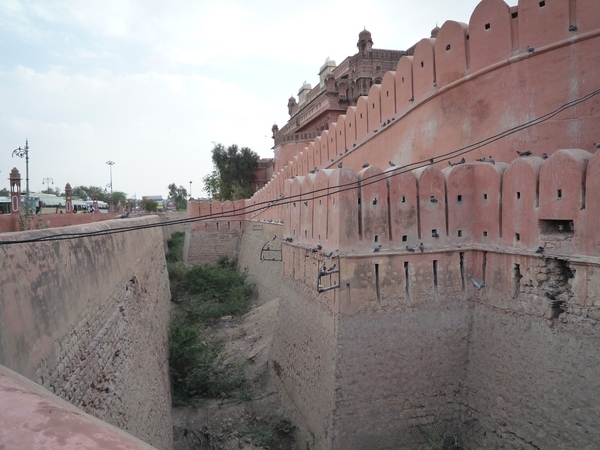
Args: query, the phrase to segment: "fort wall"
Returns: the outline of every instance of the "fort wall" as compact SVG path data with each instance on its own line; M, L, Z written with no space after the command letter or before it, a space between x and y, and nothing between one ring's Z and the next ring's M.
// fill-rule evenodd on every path
M172 448L172 434L168 370L167 333L170 292L160 227L123 233L105 234L75 239L8 244L0 246L0 272L2 291L0 298L0 363L36 382L55 394L96 417L125 430L157 448ZM3 234L4 241L56 236L66 232L77 233L107 232L124 225L124 221L108 221L83 226ZM127 220L127 226L157 223L157 217Z
M243 216L257 224L283 224L282 260L283 294L273 350L272 372L306 443L316 449L417 448L436 435L456 439L462 448L593 448L598 434L598 403L592 394L598 388L593 369L600 361L598 349L600 238L600 155L594 145L599 121L600 96L594 96L535 125L452 158L441 155L517 127L599 89L600 5L591 1L520 1L517 7L508 7L502 0L482 0L467 24L446 21L435 39L422 39L415 47L414 56L401 58L395 72L390 72L327 131L280 162L270 183L226 215L218 202L197 205L199 220L208 209L222 215L211 221ZM534 155L519 157L516 152L528 150ZM401 166L415 163L413 171Z

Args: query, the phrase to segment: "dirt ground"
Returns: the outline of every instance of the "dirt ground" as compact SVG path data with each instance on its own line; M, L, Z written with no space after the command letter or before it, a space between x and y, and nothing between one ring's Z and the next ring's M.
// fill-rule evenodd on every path
M279 402L279 398L273 385L268 370L268 359L280 300L276 299L254 308L240 321L230 317L223 317L215 327L216 334L225 344L224 352L229 360L246 361L246 374L251 383L248 392L249 401L215 400L201 400L192 406L174 407L172 411L174 430L174 450L256 450L261 449L298 450L294 443L292 429Z

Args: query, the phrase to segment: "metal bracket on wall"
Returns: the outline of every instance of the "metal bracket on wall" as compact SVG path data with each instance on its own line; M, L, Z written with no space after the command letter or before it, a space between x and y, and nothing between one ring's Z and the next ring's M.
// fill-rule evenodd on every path
M340 273L339 262L339 255L338 257L331 258L337 260L328 270L324 262L320 265L318 269L317 290L318 293L324 292L335 289L340 287L339 280L338 276L338 284L334 285L331 284L332 280L332 275ZM329 277L329 286L325 287L323 286L321 281L323 277Z
M269 247L271 246L275 238L274 239L264 244L261 250L260 257L260 261L282 261L282 254L281 247L273 249Z

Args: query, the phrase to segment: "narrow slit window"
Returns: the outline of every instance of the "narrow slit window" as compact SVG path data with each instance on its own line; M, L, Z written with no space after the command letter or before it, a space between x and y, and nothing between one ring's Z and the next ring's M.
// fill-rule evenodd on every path
M374 238L374 242L377 243L378 241L378 235L375 235Z
M490 29L491 25L490 23L486 23L485 25L485 29L488 30Z
M420 64L421 68L425 67L424 66L424 62L422 60Z
M515 239L516 241L520 241L520 235L519 233L515 233Z
M560 198L562 198L562 189L558 189L557 193L557 197Z
M406 203L406 199L405 196L402 196L401 201L402 203Z
M483 194L483 199L486 200L488 199L488 194L486 193Z
M514 19L518 18L518 12L513 12L511 15L512 18Z
M407 242L407 235L403 235L402 238L402 242Z
M457 201L460 202L462 201L462 195L458 195L457 197Z
M546 2L544 1L546 0L543 0L539 2L539 6L540 8L545 7Z
M446 47L446 51L449 51L451 49L451 45L449 43Z
M483 236L486 237L488 236L488 232L487 231L483 231Z
M519 192L516 193L516 198L519 199L521 198L521 193Z
M459 229L458 232L458 237L462 237L463 236L462 232L463 231Z

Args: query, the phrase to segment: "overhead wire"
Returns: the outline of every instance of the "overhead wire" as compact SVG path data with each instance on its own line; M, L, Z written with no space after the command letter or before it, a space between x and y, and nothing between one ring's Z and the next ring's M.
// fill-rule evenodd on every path
M600 93L600 88L583 96L568 102L551 111L533 119L476 142L451 151L434 156L402 166L392 167L382 172L371 175L359 180L341 184L334 187L326 187L312 190L312 191L255 203L231 211L214 213L198 217L193 217L140 225L128 226L83 232L53 234L26 239L6 240L0 240L0 245L6 245L74 239L122 233L126 232L209 220L238 217L242 213L247 214L258 213L275 206L282 206L302 199L310 201L347 191L357 189L380 182L386 179L429 166L436 163L447 161L453 158L467 154L513 134L539 124L543 123L564 111L592 98ZM305 197L314 194L309 198Z

